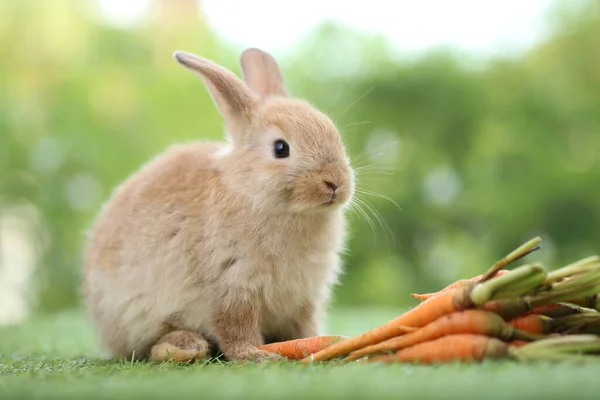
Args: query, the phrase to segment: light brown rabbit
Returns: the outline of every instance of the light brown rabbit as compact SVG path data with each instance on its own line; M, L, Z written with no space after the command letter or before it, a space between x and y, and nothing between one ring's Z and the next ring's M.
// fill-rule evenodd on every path
M143 358L159 362L170 359L185 362L207 357L215 346L230 360L264 360L278 357L257 348L260 344L321 334L320 322L341 269L340 258L346 239L345 211L354 193L354 176L340 135L330 119L307 102L289 97L278 65L272 56L258 49L247 49L240 59L246 83L228 70L210 61L185 52L176 52L174 56L179 63L199 74L224 118L230 143L200 142L174 146L143 167L115 190L89 233L85 256L84 290L90 314L97 326L102 343L112 356Z

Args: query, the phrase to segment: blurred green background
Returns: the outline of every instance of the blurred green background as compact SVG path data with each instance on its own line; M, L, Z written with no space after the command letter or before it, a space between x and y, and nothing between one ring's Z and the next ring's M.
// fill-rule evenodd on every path
M414 57L402 57L384 37L329 23L316 28L279 60L292 92L328 112L340 127L359 174L359 198L368 217L356 212L350 213L352 230L343 283L335 292L334 307L414 305L408 293L436 290L454 280L478 274L500 257L534 235L542 235L544 248L534 256L551 269L600 250L600 1L557 1L547 20L548 37L523 54L492 57L476 63L452 48L435 49ZM222 137L222 121L201 81L172 61L172 50L183 49L209 57L239 73L238 60L240 49L216 35L198 14L197 1L152 1L147 17L135 28L118 28L99 19L94 1L1 0L0 9L0 323L19 321L31 313L56 311L80 306L80 263L85 232L113 187L145 162L173 142Z

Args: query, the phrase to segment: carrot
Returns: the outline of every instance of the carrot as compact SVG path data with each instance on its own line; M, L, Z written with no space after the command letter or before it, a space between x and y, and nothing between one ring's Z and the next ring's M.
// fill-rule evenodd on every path
M456 334L446 336L433 340L421 343L401 350L393 354L379 356L369 359L369 362L383 362L388 363L405 362L429 364L456 361L481 361L487 358L501 358L509 356L509 345L499 339L482 335L468 334Z
M496 273L512 262L538 249L541 239L537 237L522 245L494 264L476 283L470 282L463 287L450 289L428 299L422 302L414 308L380 326L362 334L334 344L310 356L303 359L303 363L326 360L340 356L370 345L375 344L407 332L404 327L422 327L443 316L451 313L477 307L492 299L496 291L523 279L529 281L533 278L545 280L545 272L541 266L527 265L517 268L502 276L495 277ZM520 285L517 296L527 293L532 287ZM537 286L538 282L534 280L533 285Z
M416 299L423 301L440 294L441 293L453 289L460 288L466 286L472 282L468 279L462 279L452 283L439 291L435 292L418 294L420 293L411 293L410 296Z
M472 303L469 298L467 289L471 288L469 287L458 289L452 289L424 301L414 308L406 312L386 323L362 334L337 343L322 350L303 360L305 362L318 361L322 361L346 354L358 349L407 333L405 327L422 327L442 316L461 310L472 307Z
M431 297L435 296L445 291L453 289L460 288L464 287L473 282L475 282L484 275L479 275L469 279L462 279L454 282L448 285L444 288L439 291L430 293L419 294L415 293L411 293L411 297L421 300L426 300Z
M465 334L455 334L446 336L409 347L392 354L381 355L367 360L366 362L380 362L389 363L404 362L430 364L458 361L481 361L487 359L510 358L520 360L533 360L537 359L556 360L597 360L597 355L587 356L581 353L598 353L600 349L600 342L596 335L568 335L543 339L525 344L518 342L509 344L496 338L481 335Z
M425 300L429 298L439 294L447 290L464 287L471 283L476 283L485 275L481 274L474 277L466 279L461 279L454 282L448 285L444 288L439 291L430 293L419 294L415 293L411 293L411 297L421 300ZM504 269L496 272L495 276L500 276L511 271Z
M444 336L458 334L474 334L495 337L506 341L515 339L534 340L535 337L527 334L516 329L507 324L501 317L493 313L477 309L473 309L452 313L444 316L412 333L387 340L374 345L364 347L351 353L343 361L348 361L355 360L367 355L385 351L394 351L438 338Z
M497 290L525 279L531 281L531 277L537 277L538 281L545 279L545 274L541 266L525 265L515 269L503 276L496 277L486 282L476 284L471 282L467 286L447 290L422 302L414 308L386 323L362 334L337 343L314 354L310 357L305 358L302 362L322 361L344 355L361 348L384 341L403 333L407 333L403 327L407 326L420 328L432 322L445 315L458 311L475 308L489 301ZM523 286L518 293L522 294L527 292L531 287ZM537 281L532 283L537 286Z
M333 344L342 340L349 339L345 336L335 335L327 335L323 336L316 336L292 340L271 343L259 346L258 348L262 350L278 354L289 359L301 359L319 351Z
M543 315L531 314L532 315L523 316L512 319L508 321L508 325L516 329L530 333L535 334L546 334L551 333L554 327L553 320L552 318Z

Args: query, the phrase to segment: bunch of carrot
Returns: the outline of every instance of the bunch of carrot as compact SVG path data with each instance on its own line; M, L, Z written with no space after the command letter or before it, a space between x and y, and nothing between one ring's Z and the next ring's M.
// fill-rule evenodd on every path
M480 361L493 358L534 359L539 358L563 360L568 359L599 359L594 353L600 353L600 277L600 256L589 257L553 271L546 271L541 264L526 264L507 270L509 265L538 249L541 239L537 237L519 247L499 261L483 274L454 282L438 292L425 294L412 294L414 298L421 300L420 304L386 323L357 336L348 338L339 336L302 351L294 351L291 358L297 358L302 352L302 363L331 360L392 363L403 362L434 363L454 361ZM287 343L303 346L307 339ZM286 352L280 349L282 356Z

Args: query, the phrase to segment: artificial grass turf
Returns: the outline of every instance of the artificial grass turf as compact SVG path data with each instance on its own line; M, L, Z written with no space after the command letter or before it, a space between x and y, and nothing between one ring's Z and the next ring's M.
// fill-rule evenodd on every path
M151 399L206 398L257 399L304 398L351 399L358 398L381 399L579 399L600 397L600 361L586 364L560 363L518 363L511 361L485 362L481 364L452 364L440 366L394 365L342 365L328 364L307 366L292 362L265 364L198 363L193 365L155 364L103 359L98 351L90 324L82 313L75 311L52 315L35 317L20 326L0 328L0 399L38 398L43 399ZM397 313L383 310L350 310L332 313L328 333L354 335L393 318Z

